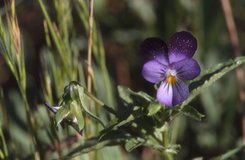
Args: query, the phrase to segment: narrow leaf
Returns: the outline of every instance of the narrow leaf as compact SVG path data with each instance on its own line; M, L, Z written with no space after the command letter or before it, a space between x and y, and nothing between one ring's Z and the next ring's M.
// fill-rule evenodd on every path
M181 148L181 146L177 144L173 144L168 146L167 147L165 150L165 152L173 154L177 154Z
M213 160L228 160L233 156L237 154L239 152L243 150L244 150L245 146L245 144L244 144L240 146L239 146L236 148L231 150L224 154L214 158L211 159Z
M82 109L78 104L76 101L74 101L70 103L71 112L74 116L75 115L79 129L79 131L82 131L84 127L84 122L85 124L83 115L82 110Z
M143 106L147 105L152 101L155 99L153 98L146 93L141 91L137 92L135 92L130 89L126 87L120 86L118 86L118 90L120 98L127 104L134 105L132 104L140 106L144 105Z
M214 82L222 77L226 74L242 64L244 64L245 62L245 57L243 56L241 57L239 57L234 60L229 60L228 62L219 64L217 66L210 70L199 78L191 83L189 87L191 92L190 91L190 95L187 100L184 101L180 107L181 108L182 108L191 102L195 97L201 93L201 91L211 86Z
M102 123L102 119L101 121L100 118L95 115L91 112L89 110L85 101L80 99L80 103L85 113L92 117L92 118L96 120L105 128L105 126L103 122Z
M86 153L96 150L98 150L107 146L113 146L121 144L125 141L124 137L123 139L111 139L98 142L100 141L98 141L98 137L92 137L94 138L87 139L85 142L71 150L67 155L65 158L66 159L71 159L71 155L72 156L76 154L77 155Z
M129 152L130 152L140 146L144 144L145 142L145 140L141 138L133 138L129 140L125 143L125 149Z
M69 115L70 111L68 107L66 106L62 106L62 108L61 106L55 115L56 125L59 125L62 120Z
M148 107L148 114L146 115L151 116L157 113L162 107L163 106L156 102L152 102L154 103L150 103L150 105Z
M115 123L113 123L109 126L105 128L105 129L101 131L100 139L101 139L110 132L119 128L120 127L127 125L131 123L137 119L143 116L143 114L135 114L133 113L129 115L126 119L122 120L115 119L114 122Z
M5 159L5 157L2 150L0 148L0 159Z
M186 106L186 107L179 111L182 113L186 116L194 119L198 121L201 121L203 117L206 117L204 115L199 112L194 108L190 106Z

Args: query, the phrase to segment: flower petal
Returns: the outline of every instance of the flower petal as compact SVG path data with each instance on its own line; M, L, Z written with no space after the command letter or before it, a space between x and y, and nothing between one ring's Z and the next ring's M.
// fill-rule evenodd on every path
M159 102L160 103L167 106L173 106L173 90L172 86L167 84L167 82L162 82L162 83L158 89L157 92L156 98Z
M154 60L152 60L147 62L146 62L143 67L142 72L143 77L148 81L154 83L161 82L159 81L163 80L164 76L165 76L166 66L162 64L161 65L158 61Z
M140 46L140 54L144 56L147 60L152 60L154 59L160 63L163 64L167 65L168 63L168 55L167 46L165 42L158 38L157 38L151 37L153 38L148 38L143 41Z
M58 112L58 108L60 108L60 106L54 107L56 106L52 106L47 103L44 103L45 106L54 113Z
M194 54L197 48L197 41L195 37L190 33L189 32L181 31L183 32L178 32L171 37L170 41L168 46L169 60L170 63L175 62L177 62L186 58L191 58Z
M162 83L157 91L157 99L160 103L169 107L171 107L177 105L181 103L185 100L186 100L189 94L189 90L187 85L182 81L181 80L177 80L177 83L173 85L168 85L165 80L163 83Z
M172 66L172 69L176 71L177 77L183 80L191 80L198 76L199 75L201 70L199 65L196 60L195 60L191 58L189 59L185 59L181 61L173 63L171 66Z

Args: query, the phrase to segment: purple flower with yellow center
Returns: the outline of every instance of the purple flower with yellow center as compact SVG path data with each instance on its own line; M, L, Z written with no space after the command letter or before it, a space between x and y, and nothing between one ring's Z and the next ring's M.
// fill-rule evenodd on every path
M192 58L197 48L197 40L193 35L188 32L182 31L183 32L178 32L172 36L167 46L165 42L158 38L148 38L141 43L140 49L140 53L147 57L147 62L143 65L142 73L143 77L148 81L152 83L161 83L157 90L156 97L157 101L162 104L171 107L179 104L186 100L189 95L189 89L185 82L185 81L194 79L196 77L200 74L200 67L196 60Z

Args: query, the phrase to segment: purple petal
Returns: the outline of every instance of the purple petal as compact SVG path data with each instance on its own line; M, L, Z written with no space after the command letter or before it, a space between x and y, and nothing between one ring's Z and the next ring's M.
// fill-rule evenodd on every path
M157 61L156 60L153 60L146 62L143 67L142 72L143 77L148 81L154 83L160 82L160 81L164 79L165 75L166 67L165 65L161 64Z
M46 103L44 103L45 106L54 113L56 113L58 111L57 107L54 107Z
M191 80L198 76L200 73L200 67L196 60L195 60L191 58L189 59L185 59L181 61L173 63L171 66L172 66L172 70L173 69L176 71L177 75L177 77L183 80Z
M182 81L181 80L177 80L177 83L173 85L168 85L166 82L166 81L162 83L157 91L157 99L160 103L169 107L171 107L177 105L181 103L185 100L186 100L189 94L189 90L187 85Z
M178 62L179 61L187 58L191 58L194 54L197 48L197 41L195 37L190 33L189 32L181 31L183 32L178 32L171 37L170 41L168 46L169 60L170 63L174 62Z
M140 47L140 51L139 51L141 55L143 55L146 60L152 60L154 59L158 61L159 63L167 65L168 63L168 55L167 46L165 42L158 38L147 38L141 43Z

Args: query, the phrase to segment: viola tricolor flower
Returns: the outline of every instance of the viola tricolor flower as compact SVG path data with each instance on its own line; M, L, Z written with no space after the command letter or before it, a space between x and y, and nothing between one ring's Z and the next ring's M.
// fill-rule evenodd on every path
M156 97L157 101L162 104L171 107L179 104L183 102L189 95L189 89L185 82L187 80L192 80L200 74L200 67L196 60L192 58L197 48L197 40L193 35L188 32L182 31L183 32L178 32L172 36L168 45L165 42L158 38L148 38L141 43L140 49L140 53L147 57L147 61L144 65L142 70L142 74L144 78L148 81L152 83L160 83L160 86L157 91Z

